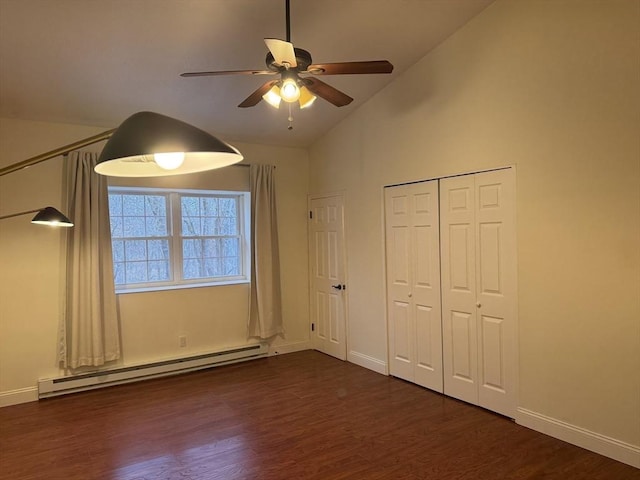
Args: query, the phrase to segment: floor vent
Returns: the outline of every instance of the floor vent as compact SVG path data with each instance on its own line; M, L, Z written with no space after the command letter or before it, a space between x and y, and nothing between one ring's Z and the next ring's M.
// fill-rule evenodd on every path
M252 346L241 347L187 357L144 364L103 370L82 374L49 379L38 380L38 398L40 399L88 390L177 374L250 360L267 356L268 350L267 344L257 344Z

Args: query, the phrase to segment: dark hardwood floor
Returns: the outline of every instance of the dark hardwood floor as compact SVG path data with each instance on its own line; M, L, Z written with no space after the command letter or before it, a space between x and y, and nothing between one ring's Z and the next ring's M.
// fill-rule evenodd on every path
M640 470L524 428L505 418L391 377L386 377L313 351L306 351L183 375L104 389L0 409L0 479L90 480L319 479L556 479L623 480L640 479Z

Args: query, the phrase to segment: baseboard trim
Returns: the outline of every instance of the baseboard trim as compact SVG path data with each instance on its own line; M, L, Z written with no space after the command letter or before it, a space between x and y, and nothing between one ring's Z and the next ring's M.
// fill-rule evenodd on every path
M312 349L311 342L307 341L303 341L305 342L300 342L285 344L274 346L270 346L268 355L272 356L297 352Z
M18 389L2 392L0 392L0 407L10 406L39 400L38 399L38 391L37 387L27 387L25 388Z
M347 361L371 370L384 375L388 375L388 367L387 363L373 357L352 350L348 353L347 357Z
M531 429L616 460L640 469L640 447L623 442L567 423L523 408L517 408L516 423Z

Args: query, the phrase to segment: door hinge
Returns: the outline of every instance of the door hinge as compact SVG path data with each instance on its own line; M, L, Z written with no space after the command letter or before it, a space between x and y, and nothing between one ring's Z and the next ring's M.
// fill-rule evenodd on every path
M313 217L313 212L311 211L309 211L309 218L312 219Z
M313 322L311 325L311 331L315 331L315 325Z

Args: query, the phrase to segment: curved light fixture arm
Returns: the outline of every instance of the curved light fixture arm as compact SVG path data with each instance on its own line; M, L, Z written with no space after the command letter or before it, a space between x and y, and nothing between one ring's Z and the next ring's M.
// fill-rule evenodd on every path
M40 163L58 156L64 155L74 150L103 141L111 137L116 130L115 128L104 132L50 151L30 158L2 168L0 168L0 176L2 176L31 166Z
M29 210L21 212L3 216L0 216L0 220L6 219L18 216L24 215L41 211L44 208L39 208L37 209Z

